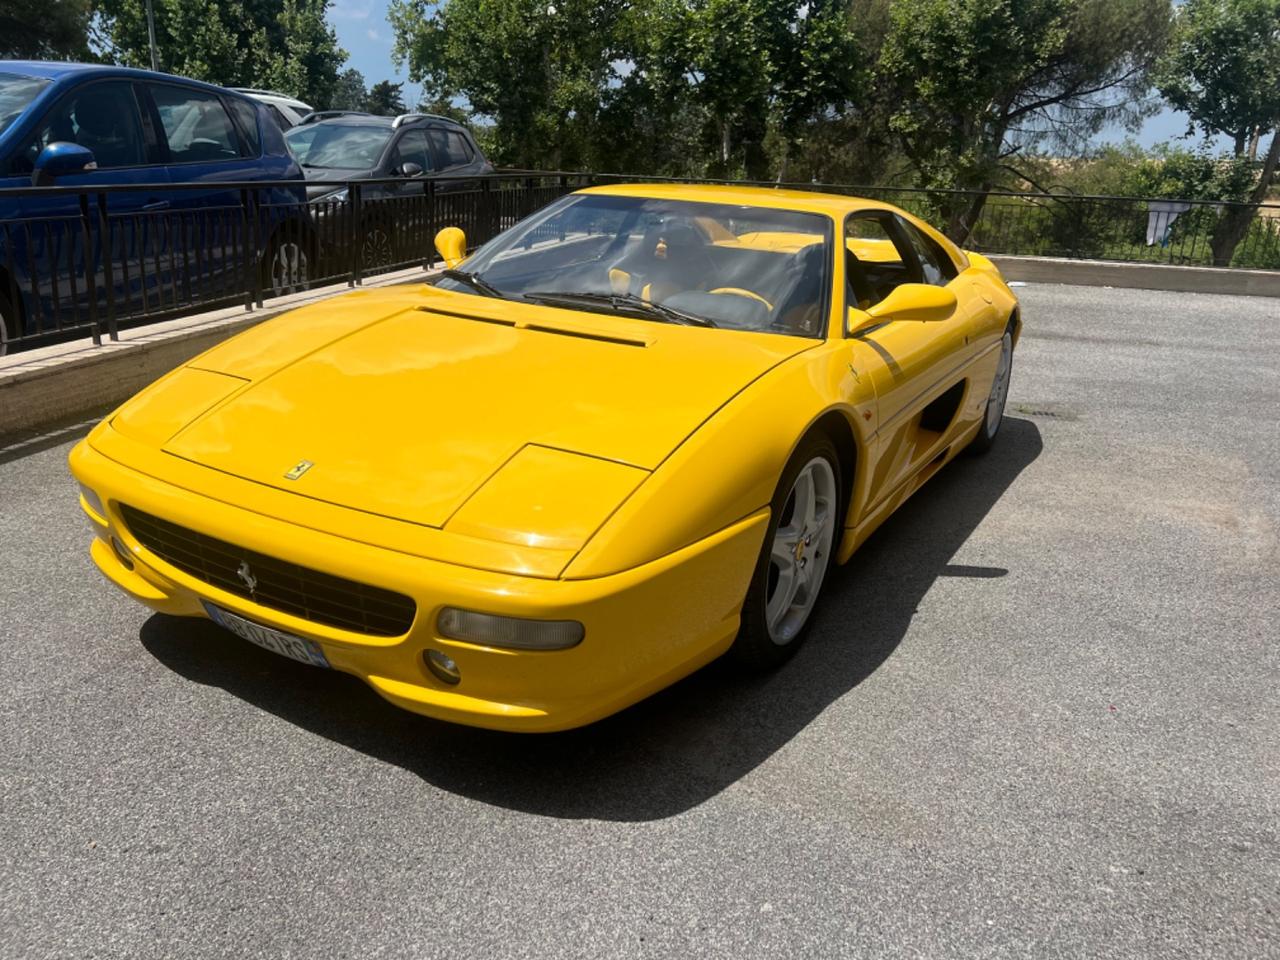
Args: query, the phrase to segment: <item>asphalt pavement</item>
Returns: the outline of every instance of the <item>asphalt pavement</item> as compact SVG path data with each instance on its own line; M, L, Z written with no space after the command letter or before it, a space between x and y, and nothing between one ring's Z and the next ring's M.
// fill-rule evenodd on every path
M1052 286L1022 287L1026 330L1016 354L1008 420L994 452L950 464L834 576L807 647L777 674L748 680L716 665L617 717L571 734L527 738L455 727L395 710L354 679L286 661L206 624L153 616L110 587L93 568L65 460L76 426L0 451L0 958L628 957L1280 958L1280 300Z

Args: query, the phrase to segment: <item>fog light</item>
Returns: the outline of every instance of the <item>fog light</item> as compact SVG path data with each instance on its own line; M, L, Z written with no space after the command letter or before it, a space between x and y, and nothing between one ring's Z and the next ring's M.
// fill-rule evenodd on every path
M538 620L498 616L450 607L445 607L438 617L437 627L440 634L451 639L497 647L537 650L553 650L571 647L581 642L586 631L582 623L570 620Z
M94 519L102 523L106 523L106 512L99 496L93 490L80 483L79 488L84 504L94 515Z
M117 557L126 568L131 571L134 567L134 562L127 548L116 538L112 537L110 541L113 549Z
M439 650L428 649L423 652L424 661L432 674L438 679L447 684L455 685L461 681L460 672L455 661L450 657Z

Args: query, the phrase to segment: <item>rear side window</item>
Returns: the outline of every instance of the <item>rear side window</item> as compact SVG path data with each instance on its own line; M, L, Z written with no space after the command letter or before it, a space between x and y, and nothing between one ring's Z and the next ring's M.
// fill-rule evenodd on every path
M938 245L901 217L896 217L898 224L907 237L917 256L921 265L924 282L933 285L944 286L957 275L954 266L950 259Z
M131 83L125 81L109 81L90 85L66 96L47 114L37 131L35 139L14 159L14 173L29 173L33 168L35 159L43 148L53 142L66 142L78 144L92 150L99 169L140 165L146 162L144 144L138 110Z
M473 152L465 136L456 131L439 128L433 128L429 132L433 147L440 159L442 166L446 168L470 163L474 156Z
M200 91L165 85L158 85L150 87L168 145L172 163L206 162L235 159L240 156L239 142L230 118L220 99L214 95Z
M266 106L273 118L279 126L282 131L287 131L293 127L294 123L288 118L273 104L267 103Z
M255 156L259 156L261 152L261 140L258 122L258 115L253 105L246 101L235 99L230 100L231 109L248 144L251 152Z

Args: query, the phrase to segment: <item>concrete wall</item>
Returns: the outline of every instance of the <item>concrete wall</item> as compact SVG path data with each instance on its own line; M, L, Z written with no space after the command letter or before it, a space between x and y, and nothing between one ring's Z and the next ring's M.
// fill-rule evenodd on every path
M1034 257L994 256L989 258L998 265L1006 280L1033 283L1048 283L1135 288L1186 292L1280 297L1280 271L1272 271L1130 263Z

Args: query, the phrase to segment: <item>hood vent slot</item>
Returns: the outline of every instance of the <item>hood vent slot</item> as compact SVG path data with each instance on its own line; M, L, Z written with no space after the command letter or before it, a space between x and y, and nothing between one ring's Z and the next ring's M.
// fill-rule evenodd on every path
M479 316L432 307L421 306L416 308L420 312L436 314L466 320L500 326L527 330L533 332L583 339L631 347L645 348L650 344L644 340L589 331L576 330L531 323L521 323L508 319Z
M648 345L645 341L635 339L592 332L575 330L534 324L523 324L523 328L532 331L562 336L591 340L625 346L644 348Z

